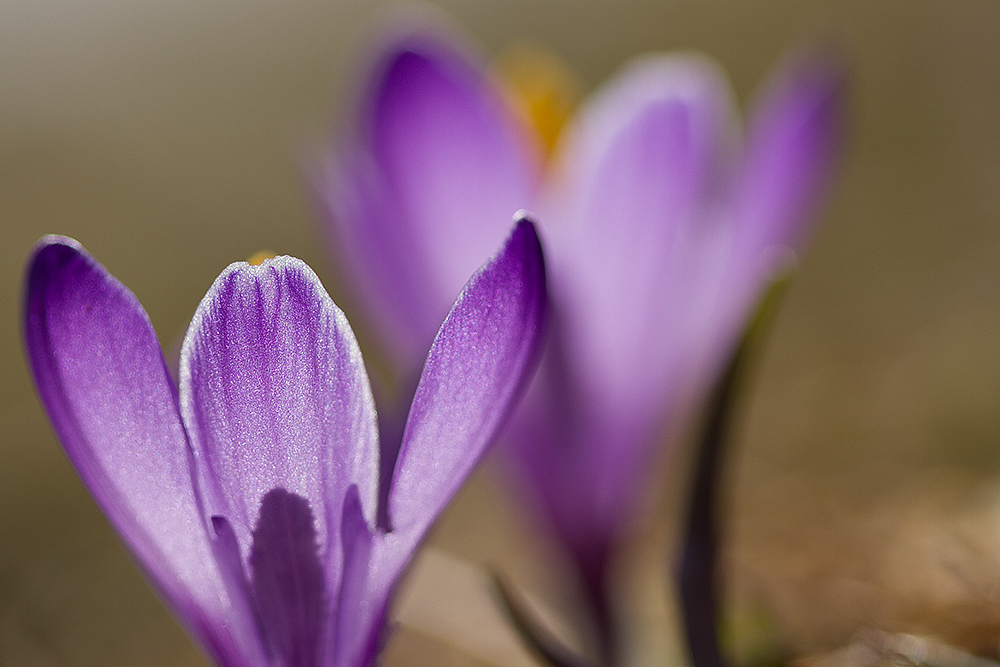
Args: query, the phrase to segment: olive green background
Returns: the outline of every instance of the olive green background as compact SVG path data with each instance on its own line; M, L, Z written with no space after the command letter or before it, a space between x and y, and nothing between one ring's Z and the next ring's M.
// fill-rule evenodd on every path
M0 272L0 665L196 665L205 663L141 578L66 461L41 411L22 359L19 318L21 271L33 243L46 232L72 235L138 295L166 346L180 336L201 296L224 266L263 248L302 257L330 284L334 275L299 167L331 134L360 49L382 2L290 0L0 0L0 230L5 256ZM770 586L781 586L781 554L800 554L806 540L824 550L821 527L856 505L877 501L945 469L961 491L988 488L1000 470L1000 80L1000 6L994 1L594 0L450 1L439 4L491 53L516 42L535 41L558 53L592 90L632 56L652 50L697 49L719 59L743 103L788 47L817 39L838 42L851 59L851 80L846 151L823 223L790 291L758 369L733 461L735 536L749 553L764 536L784 535L793 519L813 528L786 549L769 536ZM479 479L445 518L433 541L444 552L531 572L524 534L491 486ZM465 664L472 659L448 652L441 640L403 631L386 661L411 665L417 653L437 664ZM652 534L669 533L685 458L679 455ZM841 618L803 642L812 649L849 638L853 620ZM982 527L1000 532L1000 520Z

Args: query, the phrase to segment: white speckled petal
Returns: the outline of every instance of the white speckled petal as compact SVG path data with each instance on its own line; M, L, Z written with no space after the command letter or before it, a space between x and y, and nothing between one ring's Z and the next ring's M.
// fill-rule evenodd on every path
M207 525L192 484L191 455L179 414L176 396L154 331L137 299L74 241L61 237L47 237L38 245L28 265L25 305L25 340L30 364L43 404L68 455L93 496L161 594L220 666L231 667L263 667L256 626L232 623L230 598L213 556Z
M298 590L284 573L268 570L269 564L299 568L300 574L311 581L317 559L325 575L325 606L320 623L326 625L340 581L343 556L340 541L343 498L349 486L356 484L365 518L374 524L378 475L378 445L374 406L359 348L342 312L335 306L311 269L299 260L282 256L257 266L235 263L220 275L197 310L181 352L181 410L204 478L206 512L225 517L231 525L260 608L315 604L312 591ZM318 619L305 619L299 626L288 625L279 613L265 630L277 653L294 650L294 639ZM275 541L307 534L316 544L312 555L308 544L296 544L294 553L281 560Z

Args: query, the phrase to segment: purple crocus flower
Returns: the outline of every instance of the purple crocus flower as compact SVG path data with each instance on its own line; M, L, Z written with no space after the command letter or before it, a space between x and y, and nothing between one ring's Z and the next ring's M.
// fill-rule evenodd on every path
M302 261L283 256L256 266L234 263L220 275L198 308L183 345L178 389L170 378L155 334L138 300L72 239L47 236L36 248L28 266L25 305L25 342L38 390L62 444L86 485L158 590L217 664L228 667L346 667L372 664L392 590L423 536L487 447L534 366L546 305L544 267L533 224L522 220L502 248L466 285L434 340L409 414L387 500L391 530L376 526L379 442L371 390L354 334L314 274Z
M509 453L518 477L578 566L585 586L599 608L610 553L634 506L665 426L686 418L726 362L760 294L807 236L809 220L825 185L838 138L842 72L830 59L812 58L793 62L773 76L751 109L742 142L728 85L714 63L695 55L653 55L636 60L587 102L564 132L549 170L543 169L531 133L517 125L481 61L443 32L411 30L387 38L362 86L356 122L315 184L335 231L336 250L405 375L416 366L414 353L433 335L433 323L447 307L447 295L477 256L502 234L498 214L524 207L535 209L546 236L554 320L541 370L512 424Z

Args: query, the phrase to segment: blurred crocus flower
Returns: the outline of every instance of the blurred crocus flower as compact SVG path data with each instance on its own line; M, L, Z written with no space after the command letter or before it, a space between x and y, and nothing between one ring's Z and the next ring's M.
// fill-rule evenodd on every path
M547 242L553 310L552 328L542 369L512 424L510 450L519 477L576 563L596 604L613 547L634 507L665 427L685 418L724 365L759 295L807 236L809 221L823 191L837 142L842 81L840 68L828 58L796 60L773 76L753 105L741 142L734 102L725 79L713 62L696 55L652 55L635 60L584 105L565 130L548 166L536 137L515 119L487 67L457 40L440 30L399 31L385 41L361 87L355 122L314 184L335 229L336 252L404 374L413 372L417 352L433 334L433 324L447 308L447 297L482 252L497 242L507 215L519 208L535 209Z
M390 526L376 525L379 443L371 391L354 334L310 268L289 256L266 260L259 266L235 263L222 273L199 306L183 345L178 390L167 371L157 338L137 298L71 239L49 236L36 247L26 272L25 337L28 356L41 398L66 451L95 498L160 593L219 666L274 667L364 666L373 663L392 590L422 537L489 444L533 367L546 305L543 260L533 225L520 222L499 253L468 282L434 340L412 406L387 498Z

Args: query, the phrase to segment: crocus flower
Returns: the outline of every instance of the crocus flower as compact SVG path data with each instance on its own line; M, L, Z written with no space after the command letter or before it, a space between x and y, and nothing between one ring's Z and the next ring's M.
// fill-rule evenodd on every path
M355 123L314 182L335 231L336 251L404 374L414 367L414 353L433 335L433 323L447 307L447 296L483 249L497 242L499 214L519 208L535 209L547 241L554 320L541 370L511 426L509 451L519 478L579 567L584 583L596 598L616 540L631 514L665 426L684 419L724 365L759 295L803 241L816 203L824 188L836 144L841 84L840 70L830 59L808 58L778 71L753 104L742 143L728 86L715 64L697 55L649 55L633 62L585 104L563 133L549 168L530 132L516 123L483 62L447 33L419 30L398 32L385 41L362 85Z
M379 445L374 404L358 346L344 316L303 261L287 257L231 265L218 278L198 308L181 351L179 390L169 375L155 333L137 299L72 239L47 236L36 248L28 266L25 306L25 342L38 390L64 448L90 491L158 590L216 663L225 667L350 667L373 663L391 592L422 537L489 444L533 367L545 310L545 278L540 247L531 222L520 222L500 252L468 282L433 342L410 413L387 499L390 529L376 524Z

